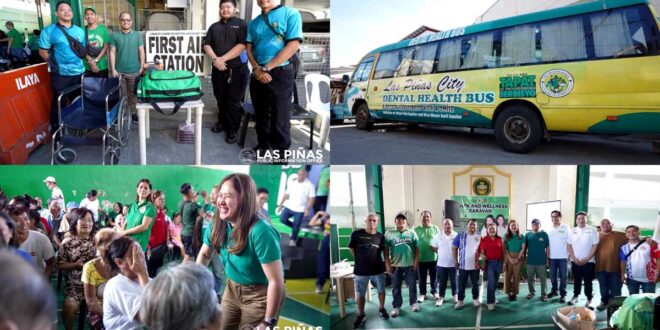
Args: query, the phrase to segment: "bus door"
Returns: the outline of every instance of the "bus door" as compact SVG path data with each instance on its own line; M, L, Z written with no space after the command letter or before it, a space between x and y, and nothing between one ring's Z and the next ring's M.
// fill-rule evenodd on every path
M345 98L348 109L352 110L356 101L360 100L364 100L368 101L367 89L369 84L374 61L376 56L372 55L364 58L358 65L346 88Z

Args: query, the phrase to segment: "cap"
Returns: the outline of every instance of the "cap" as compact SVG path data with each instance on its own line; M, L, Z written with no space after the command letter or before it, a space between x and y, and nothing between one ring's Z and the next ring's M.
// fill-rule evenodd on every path
M47 178L42 181L45 182L51 182L55 183L56 181L56 179L52 176L48 176Z
M541 221L537 219L533 219L531 223L534 224L538 224L538 225L542 224L539 222Z
M395 218L396 219L402 218L407 220L407 216L406 218L405 214L401 213L398 213Z
M96 15L97 12L94 6L86 6L83 12L83 14L89 9L93 11Z

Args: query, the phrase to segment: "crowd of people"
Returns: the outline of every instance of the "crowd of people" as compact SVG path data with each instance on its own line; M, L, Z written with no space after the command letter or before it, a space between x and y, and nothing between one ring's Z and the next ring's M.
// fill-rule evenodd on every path
M249 23L236 16L236 0L220 0L219 5L220 20L209 27L202 49L212 62L212 84L219 111L217 121L211 130L216 133L225 131L225 141L231 145L239 139L237 133L243 112L242 104L248 84L254 108L258 143L254 150L278 150L278 156L291 146L290 121L295 74L294 63L298 62L297 53L303 40L301 15L296 9L279 5L279 1L273 0L257 2L263 12ZM120 77L123 95L128 96L134 121L137 123L135 85L145 69L145 49L142 35L133 28L133 18L129 12L119 13L119 30L111 34L106 27L98 22L96 7L86 6L84 12L85 27L79 27L72 23L73 10L67 1L58 1L55 6L56 23L46 27L39 37L37 47L40 57L49 64L52 93L50 126L53 132L59 126L58 105L59 94L71 86L80 84L82 75L97 77ZM248 63L252 66L251 79Z
M0 30L0 72L10 69L20 68L24 66L44 62L39 55L39 44L40 30L34 29L30 34L26 28L24 32L18 31L13 21L6 21L4 25L8 32Z
M52 193L43 209L41 199L24 194L10 198L0 191L0 245L2 254L13 254L22 259L21 263L33 265L34 269L47 284L56 273L64 276L64 302L61 315L65 329L72 329L83 302L87 305L86 320L92 329L141 329L144 325L151 329L197 329L234 328L247 325L258 328L273 327L277 324L285 293L280 236L267 217L263 217L268 191L262 188L258 190L253 179L246 174L229 174L207 194L204 190L198 194L189 182L180 186L181 199L176 212L170 214L165 207L165 193L155 189L148 178L137 181L135 200L124 204L99 203L99 191L91 189L80 203L67 201L55 178L50 176L43 180ZM320 212L312 218L313 225L325 226L330 218L326 212ZM322 255L328 260L323 263L325 274L329 272L329 244L324 244L328 251ZM164 265L164 259L177 260L179 254L183 261ZM0 312L0 323L13 318ZM198 203L198 196L204 197L203 204ZM103 204L113 206L108 210L104 210ZM50 323L56 315L50 315Z
M561 211L551 211L552 228L543 229L538 219L531 220L531 230L523 234L518 222L512 218L507 222L504 216L487 216L480 234L476 219L468 219L464 232L456 233L453 219L443 219L441 228L433 224L430 210L421 212L421 225L410 228L405 214L397 214L394 220L395 228L382 233L378 231L379 219L377 214L370 214L365 218L364 228L353 232L348 246L355 258L354 281L358 314L353 327L360 328L366 323L365 297L369 282L377 289L380 319L398 318L403 304L401 290L403 281L407 283L409 303L413 312L421 311L421 304L430 296L438 307L444 305L449 282L451 300L455 309L463 309L468 279L471 285L472 304L478 309L482 306L479 277L486 281L486 307L492 311L499 302L496 296L500 275L504 272L503 290L509 301L517 300L521 278L526 277L529 289L526 298L531 301L537 299L537 279L540 286L539 302L547 302L556 297L558 303L566 303L568 269L569 265L574 278L573 294L567 305L576 305L584 287L587 308L593 308L593 292L592 281L597 277L600 288L600 302L596 308L603 311L611 298L621 295L621 288L625 282L629 294L655 293L660 252L654 239L640 237L640 228L635 225L626 226L625 232L614 231L612 220L602 219L598 228L587 225L587 212L577 212L575 220L576 226L572 228L562 222ZM392 279L392 310L388 313L385 308L386 272ZM548 293L546 275L549 267L551 287ZM522 273L523 264L526 269L526 276ZM427 287L427 275L431 281Z

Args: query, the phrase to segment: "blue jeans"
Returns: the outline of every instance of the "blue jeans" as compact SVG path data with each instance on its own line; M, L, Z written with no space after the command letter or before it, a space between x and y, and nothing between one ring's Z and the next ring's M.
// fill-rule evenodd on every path
M317 257L317 280L316 285L322 287L323 287L329 275L330 263L330 236L325 236L321 243L321 246L318 252Z
M640 293L640 287L642 291L644 293L655 293L656 287L656 283L654 282L646 283L630 279L627 279L627 285L629 293L629 295L636 294Z
M453 267L437 267L437 271L439 284L439 297L444 298L445 293L447 286L447 281L449 278L450 282L452 296L457 294L456 279L456 269Z
M568 271L567 267L568 259L550 259L550 271L551 289L551 293L558 293L557 280L558 276L560 280L559 291L561 297L565 297L567 292L566 293Z
M458 271L458 293L457 293L459 301L463 301L465 297L465 291L468 278L469 276L472 286L472 294L473 300L479 299L479 269L472 270L468 270L460 269Z
M494 304L496 299L495 297L495 293L500 273L501 274L503 266L502 260L487 260L487 277L488 281L487 286L487 304Z
M430 289L431 294L436 294L437 290L436 276L436 261L430 262L419 262L419 267L418 271L419 275L419 283L420 295L425 295L427 292L426 287L427 273L430 277L430 281L431 291Z
M613 297L621 296L621 292L622 284L619 272L597 272L597 277L599 284L600 289L601 301L603 304L607 304Z
M416 272L412 270L412 267L394 267L394 271L392 275L392 286L393 304L392 302L394 308L400 308L403 302L401 293L402 283L404 279L408 287L409 293L409 301L410 305L415 304L417 299L416 283Z
M304 212L294 212L289 209L284 207L280 216L280 221L284 224L292 228L291 240L297 240L298 234L302 225L303 220ZM294 219L293 223L289 222L289 218L293 217Z
M224 275L224 271L222 263L218 254L214 254L211 259L210 264L212 271L214 279L214 290L221 298L223 293Z

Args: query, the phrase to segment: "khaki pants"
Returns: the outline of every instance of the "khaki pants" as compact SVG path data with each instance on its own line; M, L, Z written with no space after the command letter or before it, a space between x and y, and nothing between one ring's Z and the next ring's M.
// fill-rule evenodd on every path
M267 301L267 285L244 286L227 279L227 283L222 300L222 329L251 329L257 326L264 320L266 311Z
M522 260L516 264L505 262L504 281L504 290L507 295L517 295L519 292L519 286L521 274L521 268L523 260ZM520 253L510 253L511 258L517 258Z
M136 106L137 100L135 93L134 94L135 89L135 85L136 79L139 75L136 73L120 73L118 74L123 75L121 81L120 80L121 86L121 91L122 95L129 97L128 98L131 113L135 113Z

